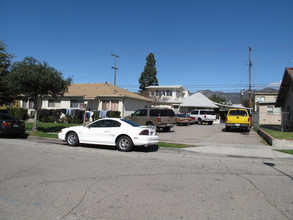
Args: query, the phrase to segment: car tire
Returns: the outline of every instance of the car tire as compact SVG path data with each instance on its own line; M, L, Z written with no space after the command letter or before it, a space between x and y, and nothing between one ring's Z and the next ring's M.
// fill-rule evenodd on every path
M172 127L164 127L163 130L165 132L169 132L171 128Z
M151 122L147 122L146 125L153 125L153 123Z
M117 147L119 151L127 152L131 150L133 146L132 140L127 136L124 135L124 136L119 137L117 141Z
M225 128L226 132L230 131L230 127L227 127L226 125L226 130Z
M69 146L77 146L79 142L79 140L78 135L74 132L69 132L66 136L66 141Z
M202 125L202 119L200 118L198 118L198 124L201 125Z
M213 125L213 121L209 121L208 123L209 125Z

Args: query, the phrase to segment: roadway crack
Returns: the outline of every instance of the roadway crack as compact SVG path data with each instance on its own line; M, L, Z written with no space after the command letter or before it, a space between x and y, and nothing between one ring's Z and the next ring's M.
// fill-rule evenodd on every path
M234 174L246 180L258 191L262 194L267 202L281 213L288 219L290 220L290 217L286 215L287 214L280 209L273 203L269 200L265 192L263 191L259 188L248 178L244 176L242 176L239 174L236 173Z
M90 188L96 183L92 184L88 187L79 201L69 212L59 219L61 220L65 218L70 215L73 211L81 205L88 193L88 192L90 189Z

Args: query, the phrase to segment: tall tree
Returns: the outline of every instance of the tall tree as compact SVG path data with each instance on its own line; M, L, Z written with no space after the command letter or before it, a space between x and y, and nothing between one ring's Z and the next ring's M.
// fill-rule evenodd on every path
M218 96L215 94L213 94L213 96L209 98L211 101L222 104L225 103L226 103L226 99L224 98L222 98Z
M6 49L7 45L5 45L0 39L0 105L6 104L10 103L13 99L13 98L9 90L9 81L6 77L9 71L9 69L11 65L11 61L13 57L12 55L8 53Z
M139 83L140 85L139 90L140 88L140 93L144 93L142 92L145 91L147 86L156 85L158 85L158 80L156 76L157 72L155 65L156 65L156 61L153 53L150 53L146 58L146 66L145 64L144 70L141 74L141 76L139 79Z
M49 65L45 62L42 63L32 57L25 57L23 61L20 62L16 62L12 65L10 75L9 73L9 78L12 83L12 93L24 97L33 101L34 103L35 114L34 121L32 132L35 132L37 129L37 116L38 104L37 100L42 97L50 95L54 97L62 95L68 90L68 86L71 84L72 80L71 78L63 79L63 75L58 71Z

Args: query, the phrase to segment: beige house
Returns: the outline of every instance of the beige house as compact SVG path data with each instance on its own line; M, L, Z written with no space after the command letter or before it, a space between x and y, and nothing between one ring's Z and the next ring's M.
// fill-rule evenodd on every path
M43 109L78 109L86 103L86 109L88 112L101 111L101 110L108 111L120 111L122 118L132 113L139 108L150 107L152 100L132 92L126 90L106 82L107 83L73 84L69 86L68 91L61 97L45 97L39 101L39 105ZM27 101L22 101L21 106L30 109L33 105Z
M258 124L268 124L281 125L281 108L279 107L275 107L275 103L278 95L278 93L255 93L254 96L254 106L253 106L255 114L258 114Z
M275 106L277 107L281 107L282 111L282 127L286 129L286 130L293 131L293 68L286 67L285 69L282 81L280 87Z

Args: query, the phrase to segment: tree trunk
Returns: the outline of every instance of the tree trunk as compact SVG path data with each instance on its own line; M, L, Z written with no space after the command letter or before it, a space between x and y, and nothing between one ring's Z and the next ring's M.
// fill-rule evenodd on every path
M38 112L37 99L35 99L34 104L34 108L35 112L33 124L32 131L31 132L33 133L37 131L37 124Z

